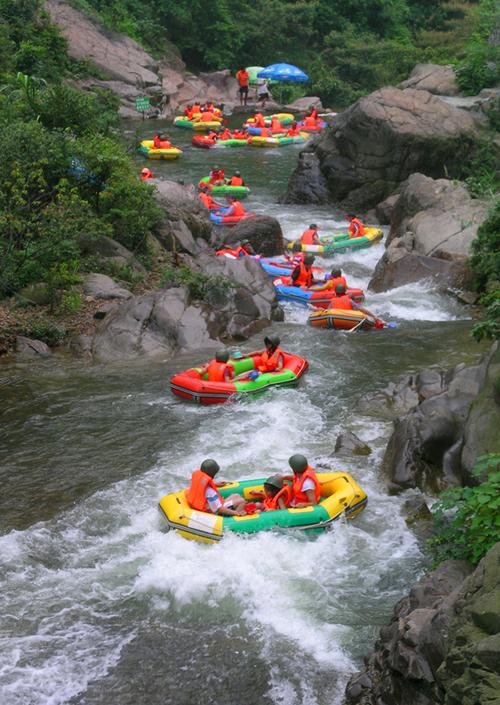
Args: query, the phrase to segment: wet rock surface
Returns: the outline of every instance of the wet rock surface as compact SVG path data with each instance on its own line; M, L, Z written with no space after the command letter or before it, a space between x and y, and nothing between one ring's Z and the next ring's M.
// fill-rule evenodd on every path
M270 216L258 215L242 221L228 231L223 233L222 238L223 245L233 245L245 239L248 239L257 253L267 256L281 255L284 250L284 242L282 229L278 220Z

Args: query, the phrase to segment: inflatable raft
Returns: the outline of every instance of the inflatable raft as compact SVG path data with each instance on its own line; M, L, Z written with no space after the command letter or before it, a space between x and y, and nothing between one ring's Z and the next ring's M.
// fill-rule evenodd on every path
M375 227L365 227L365 236L361 237L351 238L348 233L343 233L336 235L320 237L321 245L304 245L297 241L291 241L287 243L287 248L293 250L296 244L300 245L303 252L316 253L327 255L332 255L338 252L345 252L369 247L379 242L383 237L383 231Z
M326 310L318 311L313 312L308 319L308 323L313 327L337 330L351 330L357 327L361 329L383 328L384 324L381 320L367 315L361 311L338 309L331 308Z
M239 516L224 517L192 509L187 502L184 490L168 494L159 501L159 508L169 528L177 531L182 537L209 543L219 542L226 534L252 534L262 531L277 530L281 531L298 530L307 530L311 533L321 532L330 527L341 518L352 519L363 510L367 503L367 495L348 472L318 472L317 476L321 487L321 499L318 505L301 508L294 508L270 511ZM223 498L235 493L239 493L250 502L256 501L251 493L255 491L263 493L263 484L266 478L259 478L226 484L218 490Z
M305 305L311 305L317 308L328 309L332 304L332 299L335 294L333 290L316 291L312 289L285 285L279 277L273 282L274 284L278 300L283 301L288 301ZM355 302L362 303L365 297L362 289L348 288L347 293Z
M264 121L267 127L271 126L272 118L274 117L278 118L282 125L286 126L292 123L295 119L294 115L290 113L279 113L264 117ZM254 118L250 118L244 123L244 127L254 127Z
M211 195L215 196L220 195L228 195L236 196L240 199L244 198L250 193L250 189L246 186L231 186L227 184L223 184L221 185L213 185L210 190ZM200 187L204 184L208 184L209 180L209 177L205 177L200 180L198 186Z
M185 116L179 116L174 119L173 124L174 126L185 129L189 129L195 131L206 132L211 130L215 131L220 130L222 126L221 121L198 122L190 120Z
M327 122L320 120L318 120L316 126L306 126L305 121L301 121L297 123L301 130L308 132L313 133L321 132L323 130L327 127Z
M280 146L280 140L276 137L271 137L251 136L247 143L251 146L265 148L274 148Z
M194 135L191 141L193 146L200 148L209 149L217 144L217 140L215 137L211 137L207 135Z
M241 147L247 145L247 140L240 138L230 138L228 139L221 139L217 141L218 146L227 147Z
M139 149L148 159L165 160L170 160L178 158L183 153L182 150L177 147L173 146L171 148L159 149L155 149L153 140L142 140Z
M311 136L305 132L301 132L300 135L290 136L282 135L277 135L279 140L279 146L285 146L291 144L302 144L307 141Z
M200 368L193 368L175 375L169 380L172 393L184 399L203 404L213 404L222 403L237 394L249 394L261 392L271 387L296 385L308 366L308 362L303 358L283 351L284 365L282 370L278 372L261 373L254 381L245 377L228 382L209 382L206 374L202 377L200 373ZM261 352L255 352L241 358L229 360L234 370L235 377L250 372L255 369L256 362L260 358Z

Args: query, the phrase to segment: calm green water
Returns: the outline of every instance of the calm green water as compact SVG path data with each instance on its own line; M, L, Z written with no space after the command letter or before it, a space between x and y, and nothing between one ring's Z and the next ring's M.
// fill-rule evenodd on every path
M367 298L367 305L383 317L400 323L396 330L342 336L306 328L307 310L288 306L284 323L274 325L286 349L302 353L310 360L310 370L296 390L275 390L253 399L206 409L170 397L168 376L204 358L202 353L167 361L145 361L107 366L64 360L0 364L0 702L6 705L198 705L334 705L341 701L344 682L360 664L394 604L423 569L423 558L400 513L405 497L387 497L378 468L391 425L362 415L356 406L360 394L383 387L400 374L430 365L448 366L477 359L480 349L469 340L468 312L444 296L415 285ZM227 479L284 469L291 453L303 452L319 467L350 470L369 495L368 509L354 521L316 539L265 533L248 539L231 537L210 548L165 532L155 505L162 495L183 485L205 455L217 458ZM290 239L315 220L324 230L342 223L329 209L279 205L275 202L296 162L298 150L222 149L212 152L189 148L191 134L171 129L177 143L188 146L179 162L152 164L159 177L197 181L216 162L230 171L239 167L251 187L250 210L276 215ZM353 286L365 286L384 247L337 257ZM332 456L337 434L348 427L374 448L369 458L342 459ZM241 347L248 350L261 346L258 337ZM141 125L145 136L154 124Z

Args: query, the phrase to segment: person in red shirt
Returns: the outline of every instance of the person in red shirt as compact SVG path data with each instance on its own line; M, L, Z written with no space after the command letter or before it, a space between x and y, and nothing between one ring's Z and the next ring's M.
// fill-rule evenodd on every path
M225 183L225 174L224 170L218 166L214 166L209 175L209 184L214 185L220 185Z
M248 94L249 86L249 75L245 68L240 68L236 74L236 79L238 80L239 86L240 105L247 105Z
M358 219L354 213L350 213L349 216L350 220L349 227L349 233L351 238L363 237L365 234L364 226L362 222Z

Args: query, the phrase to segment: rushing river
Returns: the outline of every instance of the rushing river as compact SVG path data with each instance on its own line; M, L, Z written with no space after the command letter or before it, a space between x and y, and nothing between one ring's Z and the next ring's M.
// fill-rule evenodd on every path
M406 497L389 497L378 468L391 424L362 414L356 405L361 394L383 387L400 374L429 365L450 365L476 359L481 350L469 340L470 314L451 299L417 284L367 298L367 306L386 319L398 321L398 329L348 335L308 329L306 309L289 306L284 323L273 324L285 349L305 354L311 367L298 389L278 389L252 399L208 409L182 402L168 394L168 376L200 360L200 355L104 366L54 358L40 363L6 362L0 365L0 699L1 705L337 705L347 679L359 666L396 602L422 570L425 560L401 513ZM288 456L301 451L319 468L349 469L368 494L368 508L354 520L316 538L268 533L246 538L233 536L212 547L188 541L165 529L155 506L162 494L183 486L204 457L216 457L227 480L286 469ZM196 150L188 147L178 163L152 163L158 177L197 181L216 162L230 172L239 167L253 191L247 205L255 212L278 216L287 237L297 236L312 221L324 230L342 223L342 215L323 207L283 206L276 202L296 161L298 148ZM384 246L336 258L353 286L365 287ZM332 456L337 434L350 428L374 449L370 457L349 459ZM171 130L176 142L189 146L190 133ZM262 334L240 347L247 351L261 346ZM142 123L138 130L152 130L154 123Z

